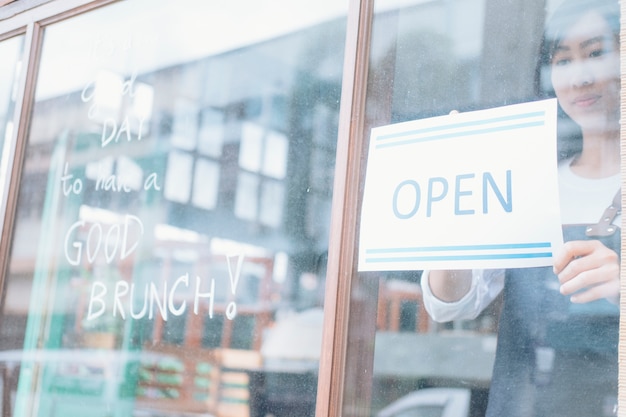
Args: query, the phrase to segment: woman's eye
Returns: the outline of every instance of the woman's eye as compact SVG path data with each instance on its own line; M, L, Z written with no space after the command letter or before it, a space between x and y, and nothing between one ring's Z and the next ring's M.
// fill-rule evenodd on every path
M557 58L552 61L552 64L555 66L563 66L568 64L571 60L568 58L562 57L564 58Z
M589 53L589 57L591 58L595 58L600 57L606 54L607 52L607 51L601 48L593 50Z

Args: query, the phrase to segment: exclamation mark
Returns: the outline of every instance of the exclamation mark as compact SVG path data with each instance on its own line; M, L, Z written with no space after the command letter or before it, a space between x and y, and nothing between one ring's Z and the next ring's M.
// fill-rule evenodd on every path
M243 253L238 255L226 255L230 282L231 286L231 292L234 300L241 272L244 257ZM237 306L235 301L231 301L228 305L226 311L226 316L229 320L233 320L237 314ZM232 259L236 257L236 266L233 275Z

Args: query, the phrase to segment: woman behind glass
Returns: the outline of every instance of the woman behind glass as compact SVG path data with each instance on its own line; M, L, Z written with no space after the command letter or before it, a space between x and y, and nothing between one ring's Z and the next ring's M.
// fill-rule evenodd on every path
M559 153L559 187L565 245L560 253L555 254L554 267L506 270L430 271L421 278L426 307L433 318L438 321L475 318L503 289L504 301L498 336L498 344L487 413L488 417L607 416L616 415L617 393L617 357L619 310L620 243L619 210L611 204L620 202L619 6L616 0L566 0L555 12L548 24L540 58L541 84L558 99L564 118L575 122L575 132L559 127L560 140L564 143Z

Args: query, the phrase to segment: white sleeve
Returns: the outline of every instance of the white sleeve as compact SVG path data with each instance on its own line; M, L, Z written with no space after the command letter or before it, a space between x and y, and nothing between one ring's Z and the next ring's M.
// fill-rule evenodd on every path
M454 320L473 319L477 317L496 297L502 290L504 286L504 270L500 269L489 269L485 270L480 269L472 271L472 280L469 292L461 299L455 302L446 302L442 301L432 294L429 283L429 275L428 271L424 271L421 278L421 284L425 308L433 320L440 322L445 322Z

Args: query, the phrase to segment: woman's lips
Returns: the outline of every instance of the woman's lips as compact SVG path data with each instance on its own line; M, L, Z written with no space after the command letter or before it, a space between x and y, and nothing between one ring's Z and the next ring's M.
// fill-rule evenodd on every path
M591 106L597 102L600 98L600 96L596 95L583 95L585 96L581 96L574 99L573 104L574 104L579 107L587 107Z

